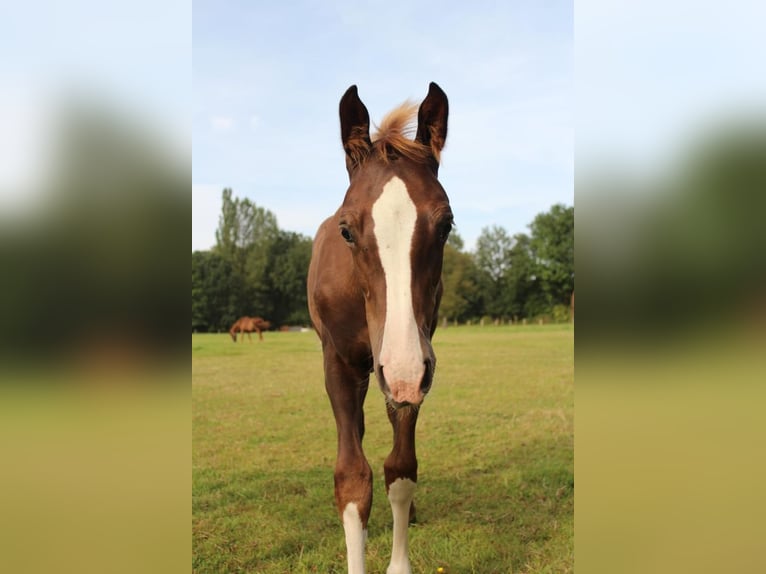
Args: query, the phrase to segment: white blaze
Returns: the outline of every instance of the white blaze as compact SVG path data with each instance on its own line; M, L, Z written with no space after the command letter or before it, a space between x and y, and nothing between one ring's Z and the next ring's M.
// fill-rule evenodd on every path
M409 479L396 479L389 487L388 497L391 505L393 517L393 543L390 563L386 574L411 574L411 568L408 556L408 535L409 509L415 493L416 483Z
M372 207L374 230L386 283L386 316L379 362L383 365L384 373L395 401L413 401L418 394L420 382L424 372L424 360L420 344L419 332L414 314L411 287L411 247L418 213L403 181L396 176L385 184L381 194Z
M348 574L365 574L365 545L367 534L366 529L363 529L361 520L356 503L348 503L345 508L343 514L343 522L346 542L347 552Z

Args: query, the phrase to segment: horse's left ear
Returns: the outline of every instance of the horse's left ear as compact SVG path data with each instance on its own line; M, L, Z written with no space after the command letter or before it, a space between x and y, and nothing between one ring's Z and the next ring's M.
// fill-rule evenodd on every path
M431 148L434 161L435 171L437 171L440 159L440 153L446 143L448 112L448 99L443 90L435 83L431 81L427 96L421 104L418 111L418 125L415 140Z

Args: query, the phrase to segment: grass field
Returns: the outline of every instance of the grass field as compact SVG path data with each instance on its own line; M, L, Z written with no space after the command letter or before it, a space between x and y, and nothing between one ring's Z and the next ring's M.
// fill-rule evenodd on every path
M434 342L438 363L433 389L424 403L418 425L419 482L416 497L419 523L410 527L410 556L414 573L435 573L440 566L446 573L572 573L574 556L573 395L573 331L571 325L552 326L457 327L438 330ZM346 572L343 530L333 503L333 470L336 446L335 425L324 389L319 341L313 332L303 333L266 333L264 341L234 345L227 334L192 335L193 407L193 572L323 573ZM367 547L367 570L373 574L385 572L390 552L392 518L385 492L381 465L391 446L391 433L381 393L373 376L366 404L365 452L376 476Z

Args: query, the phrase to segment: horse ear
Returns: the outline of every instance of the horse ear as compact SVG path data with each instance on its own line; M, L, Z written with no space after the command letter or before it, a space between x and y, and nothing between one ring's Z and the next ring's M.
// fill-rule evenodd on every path
M370 122L368 110L359 98L356 85L351 85L341 99L339 107L342 143L346 154L346 163L349 174L360 164L364 161L371 149L372 144L370 139L369 130Z
M421 104L418 111L418 125L415 140L431 148L437 171L440 159L440 153L446 143L448 112L448 99L443 90L435 83L431 81L427 96Z

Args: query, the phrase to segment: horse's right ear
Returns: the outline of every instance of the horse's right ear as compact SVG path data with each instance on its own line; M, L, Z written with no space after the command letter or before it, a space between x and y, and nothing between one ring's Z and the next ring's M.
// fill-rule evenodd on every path
M368 110L359 98L356 85L351 85L341 99L339 106L342 142L346 155L346 163L349 174L364 161L370 152L372 145L369 133L370 122Z

